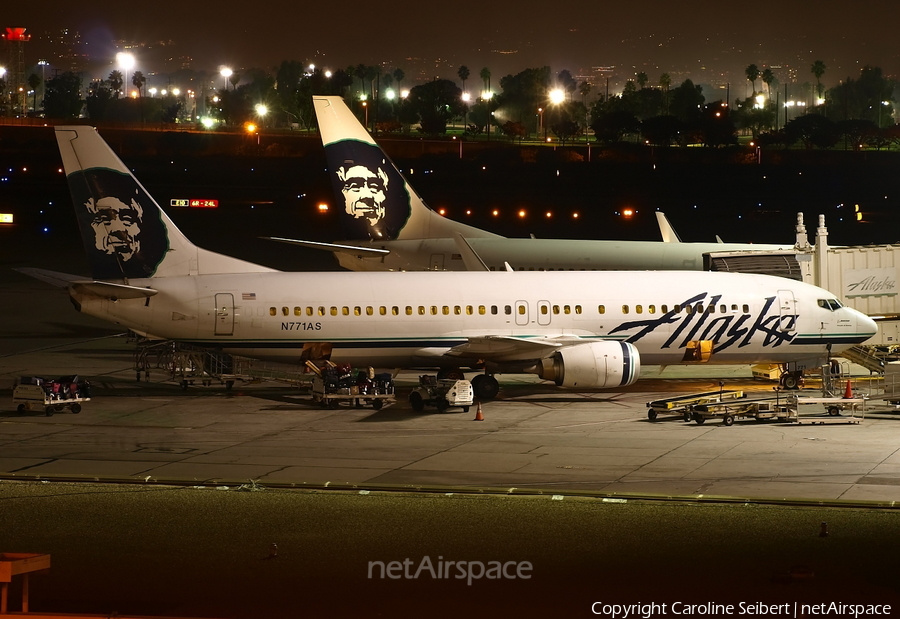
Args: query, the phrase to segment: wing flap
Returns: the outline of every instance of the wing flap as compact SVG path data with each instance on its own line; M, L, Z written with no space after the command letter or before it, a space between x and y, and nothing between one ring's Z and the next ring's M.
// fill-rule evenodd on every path
M521 338L510 336L481 336L468 338L466 343L453 347L447 352L447 356L474 358L487 361L498 362L526 361L546 358L562 347L585 342L582 338L575 336L564 336L533 338Z

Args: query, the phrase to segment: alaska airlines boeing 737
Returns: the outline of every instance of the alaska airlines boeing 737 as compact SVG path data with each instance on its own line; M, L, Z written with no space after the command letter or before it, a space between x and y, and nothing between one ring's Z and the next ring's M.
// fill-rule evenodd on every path
M443 217L428 207L348 108L340 96L314 96L313 100L340 215L347 240L339 245L280 238L276 240L333 251L342 267L358 271L391 270L469 270L484 268L503 270L505 262L518 270L703 270L703 253L792 249L792 244L768 245L725 243L674 243L631 241L505 238ZM473 250L481 261L466 261L466 255ZM461 245L460 235L468 245Z
M280 272L201 249L190 243L92 127L66 126L55 130L93 278L30 269L28 274L65 285L78 310L143 334L200 345L247 356L293 362L330 360L382 367L471 367L485 370L474 381L479 398L493 397L499 389L494 372L529 372L568 388L619 387L636 382L643 364L790 362L813 367L825 361L829 350L835 353L871 337L877 330L873 321L855 310L841 306L833 294L808 284L770 276L703 272L486 272L324 273Z

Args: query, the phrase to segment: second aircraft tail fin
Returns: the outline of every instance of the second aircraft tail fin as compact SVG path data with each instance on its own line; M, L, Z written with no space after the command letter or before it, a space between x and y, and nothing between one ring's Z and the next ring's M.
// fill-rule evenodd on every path
M339 96L314 96L313 101L335 194L347 240L400 240L430 238L449 238L459 233L466 237L496 237L497 235L442 217L427 206L380 147L375 142Z

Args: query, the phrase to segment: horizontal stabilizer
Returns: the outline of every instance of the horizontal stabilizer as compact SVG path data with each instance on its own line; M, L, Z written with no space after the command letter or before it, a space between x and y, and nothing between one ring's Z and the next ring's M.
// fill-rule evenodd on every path
M290 239L279 237L262 237L264 239L316 249L338 252L351 252L369 254L373 256L383 256L389 254L389 250L379 248L355 246L302 240Z
M147 298L156 295L158 291L151 288L145 288L113 283L95 281L83 282L73 282L72 289L76 292L82 293L87 292L102 297L114 299L128 299Z
M90 280L86 279L82 276L35 268L16 268L18 272L57 287L70 288L76 292L82 293L86 292L101 297L116 299L130 299L151 297L158 293L156 289L137 287L128 285Z

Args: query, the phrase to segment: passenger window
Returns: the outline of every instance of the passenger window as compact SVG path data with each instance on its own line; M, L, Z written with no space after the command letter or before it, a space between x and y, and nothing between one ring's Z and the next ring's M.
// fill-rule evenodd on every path
M338 314L338 308L334 306L330 307L330 312L331 316L337 316Z
M406 305L405 310L406 315L413 315L413 310L412 306L407 306Z
M270 316L276 316L277 314L277 309L274 307L270 307L269 314L270 312Z
M507 305L505 306L504 307L504 312L506 315L510 315L512 314L512 310L511 306Z
M454 314L457 315L461 315L462 312L461 307L462 306L454 306Z
M636 305L635 308L635 310L637 314L641 314L643 310L642 305Z
M703 313L704 309L702 304L697 304L695 308L696 313Z
M493 315L497 315L498 313L498 308L496 305L492 305L491 308L491 314Z
M668 307L666 304L662 304L664 305L661 305L661 313L665 314L668 313Z
M732 304L731 309L732 312L737 312L738 310L738 305L736 304Z
M347 316L351 315L350 314L350 310L348 306L342 306L342 315Z
M426 315L426 310L425 306L418 306L418 314L423 316Z
M648 308L648 312L651 314L655 314L656 310L656 309L655 305L649 305Z
M473 310L473 306L469 305L467 306L466 307L466 314L469 315L473 315L474 311Z
M392 306L391 311L392 315L396 316L400 314L398 306Z
M552 312L555 316L556 315L560 313L560 309L559 305L553 305L552 308Z
M438 307L436 306L430 306L430 311L431 315L438 315Z
M366 315L368 316L372 316L374 313L374 308L370 306L367 306L366 309Z
M622 313L624 314L628 314L629 312L629 306L627 305L622 305Z
M326 314L326 312L325 307L321 306L319 306L318 309L318 315L321 316L325 316Z
M357 306L355 306L354 309L354 315L356 316L360 316L362 315L362 311L361 307Z
M313 307L309 306L307 306L306 309L306 315L309 316L313 316L314 314L314 312Z
M544 305L541 305L540 309L540 313L543 315L547 315L548 313L548 306Z
M442 306L442 314L445 315L449 315L450 311L450 310L449 306Z
M689 315L691 314L693 310L692 306L686 305L688 306L684 306L685 313Z
M287 307L282 307L282 315L284 316L288 316L290 312L289 308Z
M748 314L750 313L749 305L745 304L743 306L743 313Z
M582 313L582 306L580 305L576 305L575 308L575 313L579 315Z
M519 315L525 315L526 311L526 307L524 304L518 306L517 309Z
M301 316L302 314L302 308L300 307L296 307L296 305L293 309L294 315L297 316Z
M599 305L598 308L598 313L601 314L605 314L605 305Z
M707 307L706 312L709 314L711 314L715 312L715 306L712 304L711 304Z
M719 306L719 312L723 314L726 313L727 313L727 306L723 304Z
M568 305L564 305L563 308L563 313L566 314L570 314L571 312L571 307Z
M486 313L486 308L484 305L480 305L478 308L478 313L481 315L485 315Z
M384 306L380 306L379 309L379 314L383 316L387 314L387 308Z

